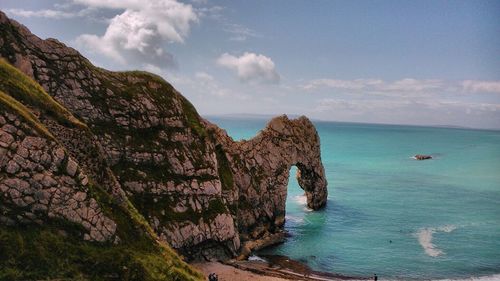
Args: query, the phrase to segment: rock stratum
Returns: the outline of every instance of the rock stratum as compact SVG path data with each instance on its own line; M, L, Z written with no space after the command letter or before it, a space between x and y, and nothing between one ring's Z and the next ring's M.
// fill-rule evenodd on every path
M285 205L290 167L298 167L297 178L307 197L307 206L316 210L326 205L327 185L321 160L319 137L313 125L305 116L291 121L285 116L275 117L254 139L236 142L223 130L200 117L191 103L163 79L150 73L138 71L112 72L94 66L75 50L54 39L41 40L25 27L0 12L0 156L0 280L31 280L51 278L75 278L94 280L199 280L203 277L182 260L223 260L239 256L244 257L252 251L282 239L285 219Z

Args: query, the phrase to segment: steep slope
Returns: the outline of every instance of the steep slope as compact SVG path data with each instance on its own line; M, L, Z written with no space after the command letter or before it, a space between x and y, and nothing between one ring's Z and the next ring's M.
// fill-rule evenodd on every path
M319 138L313 124L304 117L296 120L280 117L273 119L259 136L247 142L235 142L222 130L202 119L191 104L168 83L158 76L140 71L112 72L94 66L76 51L53 39L42 40L34 35L26 28L0 12L0 56L37 82L62 108L51 107L16 94L10 94L28 107L57 142L62 144L72 158L117 205L137 209L157 236L168 243L188 259L227 259L269 243L269 237L282 237L285 211L286 187L290 166L295 164L301 172L299 182L307 194L309 208L318 209L325 205L327 196L326 182L320 156ZM34 91L28 91L28 97L37 96Z
M42 40L33 35L24 27L4 16L0 18L2 44L0 50L2 56L39 82L48 93L80 119L86 122L94 134L113 173L130 200L151 224L159 236L188 256L200 256L203 248L212 249L210 256L225 257L233 256L239 247L239 242L233 219L222 197L214 146L208 137L193 106L169 84L159 77L143 72L111 72L93 66L76 51L52 39ZM65 134L61 139L69 139ZM96 173L104 169L96 169Z
M76 277L93 280L201 280L201 276L187 265L167 246L161 243L148 225L126 198L115 200L111 194L104 190L70 154L63 143L53 136L58 135L44 125L36 115L42 115L63 127L67 126L82 129L82 134L88 129L52 98L35 82L4 61L0 60L0 225L0 280L24 280L47 278Z

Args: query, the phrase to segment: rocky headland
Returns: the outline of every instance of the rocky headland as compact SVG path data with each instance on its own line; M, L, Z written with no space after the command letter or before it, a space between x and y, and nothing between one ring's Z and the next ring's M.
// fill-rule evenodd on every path
M327 186L320 154L320 140L312 123L305 116L291 121L285 116L274 117L261 132L251 140L236 142L223 130L200 117L191 103L162 78L143 71L113 72L94 66L77 51L54 39L41 40L25 27L0 13L0 279L19 280L49 278L77 278L95 280L198 280L203 276L182 260L225 260L237 257L244 258L252 251L282 240L285 217L285 205L290 168L294 165L298 168L297 178L306 195L308 208L319 209L326 204Z

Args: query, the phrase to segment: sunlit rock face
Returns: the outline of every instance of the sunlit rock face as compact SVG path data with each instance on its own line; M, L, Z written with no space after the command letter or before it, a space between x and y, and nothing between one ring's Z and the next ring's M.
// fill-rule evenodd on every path
M191 104L167 82L155 75L140 71L112 72L94 66L75 50L54 39L43 40L32 34L27 28L8 18L0 12L0 56L40 84L49 95L84 124L86 129L69 126L54 119L50 112L41 108L28 107L53 136L54 140L38 139L46 145L35 148L51 157L47 165L41 165L36 172L41 174L38 182L49 197L61 191L66 199L59 208L52 211L54 215L83 225L87 232L85 238L97 241L115 240L113 221L103 215L93 220L82 207L100 213L85 186L87 176L107 191L119 202L130 201L160 238L168 243L189 259L227 259L238 255L244 242L259 240L269 235L282 233L285 216L285 203L290 166L298 166L298 182L305 192L308 206L315 210L326 204L327 186L321 161L319 137L312 123L305 117L290 121L286 116L274 118L259 135L249 141L235 142L221 129L201 118ZM18 174L26 172L11 162L17 151L1 149L0 154L3 160L0 180L9 179L8 183L2 182L0 192L9 197L13 210L33 200L34 186L27 188L16 180L25 180ZM1 127L2 136L21 147L30 130L17 136ZM16 191L25 190L26 196L18 199ZM61 170L61 175L51 176L49 171ZM56 156L64 159L64 166L57 164ZM34 179L33 170L23 175ZM44 211L49 215L56 204ZM71 184L61 185L71 177ZM5 124L12 121L5 115ZM11 222L6 217L0 223ZM43 180L52 182L45 187Z
M218 143L223 147L232 170L236 194L234 199L237 204L237 219L240 236L243 241L261 239L269 235L282 232L285 219L285 207L290 168L295 165L298 169L297 179L307 198L307 206L315 210L325 206L327 198L327 184L320 154L320 141L316 130L312 123L305 117L301 117L295 120L290 120L285 116L280 116L272 119L260 133L252 139L235 142L222 130L213 125L210 129L216 132Z

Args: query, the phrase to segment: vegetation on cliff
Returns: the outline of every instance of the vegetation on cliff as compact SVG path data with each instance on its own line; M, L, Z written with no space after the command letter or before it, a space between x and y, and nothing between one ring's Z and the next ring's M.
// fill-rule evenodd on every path
M0 226L0 280L38 280L43 279L100 280L202 280L203 276L188 265L167 245L160 241L148 223L127 200L120 202L90 179L90 192L86 195L96 200L103 212L117 224L116 233L117 240L104 242L86 241L82 238L82 226L64 219L42 216L43 222L26 224L12 223ZM43 112L68 125L86 128L85 124L76 119L71 113L52 98L34 81L3 60L0 60L0 108L3 114L13 114L22 118L40 137L55 140L54 135L44 126L33 112ZM22 215L27 211L25 207L13 207L6 194L0 197L0 209L8 208ZM0 181L12 177L3 167L0 171ZM6 152L15 148L7 147L0 150L0 163L4 157Z
M326 182L321 162L317 132L311 122L305 118L290 120L285 116L274 118L260 136L246 142L235 142L222 130L200 117L191 103L161 77L142 71L113 72L95 66L73 49L54 39L41 40L25 27L0 12L0 56L7 61L0 61L0 92L0 133L0 241L0 276L5 279L67 278L138 280L195 280L202 277L181 260L166 243L190 260L228 259L239 255L242 243L261 239L283 231L286 194L289 167L296 164L302 172L299 182L306 192L309 207L319 209L326 203ZM259 248L246 245L245 249Z
M40 85L4 60L0 58L0 89L27 106L35 107L46 112L54 117L59 121L76 126L83 127L87 126L81 122L72 115L68 110L58 103L49 95L45 91Z

